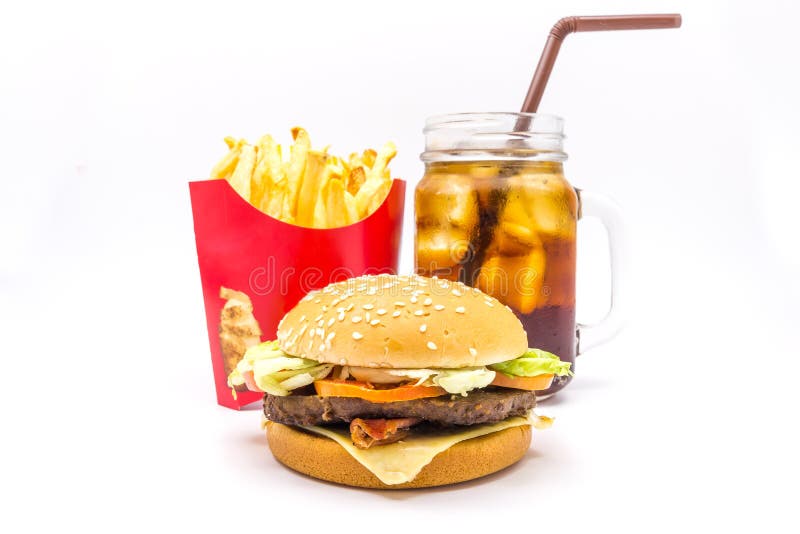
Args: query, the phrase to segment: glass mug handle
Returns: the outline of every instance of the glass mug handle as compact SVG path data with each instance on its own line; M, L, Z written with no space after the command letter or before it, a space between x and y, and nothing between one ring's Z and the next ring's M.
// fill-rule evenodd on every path
M626 300L625 287L625 274L627 251L626 231L620 207L608 197L576 188L579 200L579 219L586 217L595 217L599 219L606 229L608 236L611 278L611 292L609 309L604 318L593 324L577 324L577 331L578 343L577 354L581 354L591 348L602 344L610 340L618 334L624 325Z

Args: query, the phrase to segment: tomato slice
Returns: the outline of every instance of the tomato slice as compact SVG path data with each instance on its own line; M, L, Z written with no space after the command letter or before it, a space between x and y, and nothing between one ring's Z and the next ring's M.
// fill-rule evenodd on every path
M529 377L510 376L500 372L496 372L495 378L491 384L496 386L535 391L549 389L555 374L546 374Z
M255 381L254 376L254 370L250 370L242 373L242 375L245 381L245 384L248 390L256 392L264 392L258 386Z
M313 382L318 395L328 397L357 397L372 402L378 403L402 401L445 395L446 391L442 388L436 386L408 385L385 389L376 389L368 383L349 380L324 379Z

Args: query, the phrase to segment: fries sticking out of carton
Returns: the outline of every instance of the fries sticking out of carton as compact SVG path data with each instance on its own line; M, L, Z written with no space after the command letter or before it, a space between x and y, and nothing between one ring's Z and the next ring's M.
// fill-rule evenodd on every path
M202 286L216 394L219 404L236 409L261 399L262 394L247 390L243 384L228 384L228 376L248 348L263 341L274 339L280 319L313 289L319 289L331 283L364 274L397 273L402 232L406 182L392 176L389 166L398 151L393 143L344 155L335 153L329 146L313 147L307 131L298 127L291 130L292 142L281 146L273 136L265 135L254 142L226 136L227 152L211 170L210 179L189 182L199 271Z
M335 228L355 223L368 217L384 202L392 186L389 164L397 152L395 145L389 141L378 151L367 149L360 154L352 152L347 159L330 154L327 146L321 151L312 150L309 134L303 128L295 127L292 131L293 143L289 149L288 160L284 160L282 148L270 135L265 135L255 144L249 144L245 139L224 138L230 151L213 167L210 178L225 179L241 197L267 215L291 224L314 228Z

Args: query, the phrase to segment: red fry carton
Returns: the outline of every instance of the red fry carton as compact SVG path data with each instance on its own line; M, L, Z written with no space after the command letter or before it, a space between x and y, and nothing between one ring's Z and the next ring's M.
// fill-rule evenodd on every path
M365 274L396 273L399 260L406 182L395 179L384 203L367 218L348 226L330 229L316 229L297 226L270 217L248 203L224 179L189 182L197 252L205 306L210 347L218 404L236 409L261 399L262 394L244 389L235 392L227 385L227 376L247 348L262 341L274 339L279 321L308 292L351 277Z

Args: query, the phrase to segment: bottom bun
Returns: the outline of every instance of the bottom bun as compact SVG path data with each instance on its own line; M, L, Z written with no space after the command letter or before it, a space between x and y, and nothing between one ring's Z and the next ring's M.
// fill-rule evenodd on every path
M267 421L267 436L270 449L277 460L291 469L318 479L355 487L382 489L402 489L440 486L467 481L491 474L510 466L521 459L531 444L531 427L526 425L509 428L479 437L462 441L436 456L412 481L395 485L386 485L356 460L343 448L333 440L294 427Z

